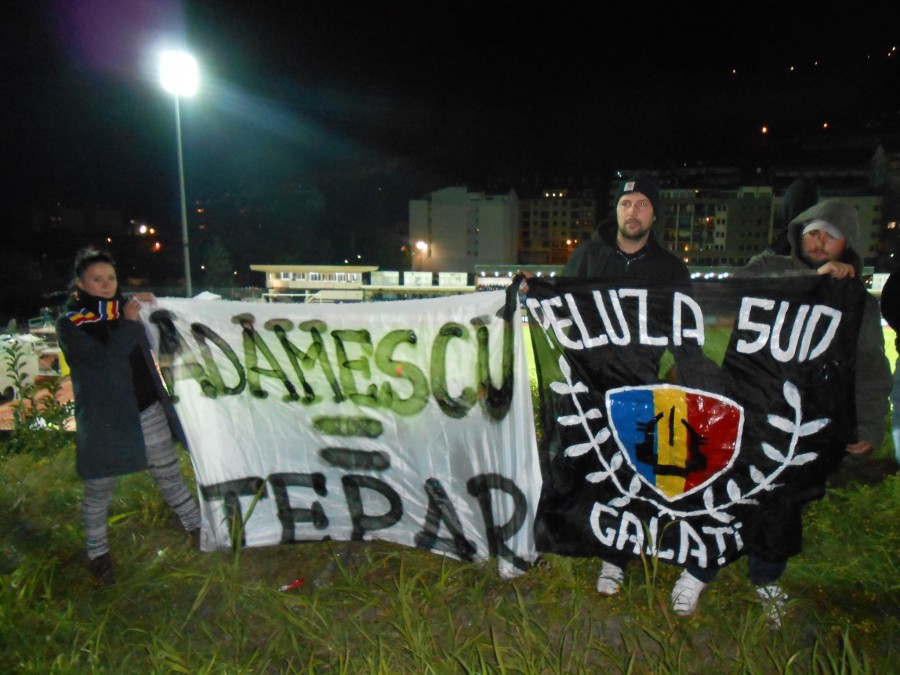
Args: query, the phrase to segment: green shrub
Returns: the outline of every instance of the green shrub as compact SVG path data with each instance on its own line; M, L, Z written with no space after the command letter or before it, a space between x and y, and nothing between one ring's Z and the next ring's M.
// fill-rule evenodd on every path
M38 382L31 382L28 374L24 372L24 356L22 346L19 342L13 341L3 349L6 371L11 377L17 398L13 403L13 430L10 438L3 446L0 452L9 453L31 452L44 454L66 446L72 442L70 433L65 430L66 424L73 414L74 406L72 402L64 403L60 401L58 395L61 384L61 377L46 378Z

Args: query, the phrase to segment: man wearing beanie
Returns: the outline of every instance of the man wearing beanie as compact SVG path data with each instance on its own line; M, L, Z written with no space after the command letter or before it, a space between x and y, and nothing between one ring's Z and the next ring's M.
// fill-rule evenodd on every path
M850 283L861 283L858 279L862 266L862 251L858 216L855 208L840 200L825 200L803 211L789 223L787 233L790 255L780 255L768 250L756 256L734 276L745 277L787 277L793 275L827 274ZM802 536L793 537L789 544L780 539L783 532L802 533L801 510L806 502L823 497L824 485L812 485L773 507L773 521L764 520L750 531L744 532L748 563L748 577L755 586L758 598L766 604L768 618L778 626L787 596L778 582L786 568L788 557L800 553ZM843 448L850 455L864 455L879 446L883 438L892 382L889 365L885 355L878 300L868 292L857 341L855 387L856 441ZM711 580L691 578L690 572L686 570L676 584L676 592L681 587L683 604L695 607L701 593Z
M561 276L610 280L626 279L644 282L677 285L684 287L690 284L690 272L682 260L658 244L651 227L664 216L658 188L649 178L637 176L621 182L613 201L614 217L601 223L590 241L583 244L573 252ZM612 595L618 593L627 566L634 556L624 553L604 555L596 587L599 594ZM701 590L714 578L714 572L690 565L682 576ZM682 360L687 366L683 371L699 375L704 371L702 352L695 355L676 355L676 363ZM680 600L683 593L677 585L673 595L674 610L680 614L690 614L696 605L696 599L687 609Z
M685 262L659 245L651 230L653 224L662 219L663 215L658 186L649 178L637 176L622 182L617 191L613 203L614 217L599 224L591 240L581 245L573 252L562 273L563 277L596 278L639 278L650 281L687 283L691 278Z

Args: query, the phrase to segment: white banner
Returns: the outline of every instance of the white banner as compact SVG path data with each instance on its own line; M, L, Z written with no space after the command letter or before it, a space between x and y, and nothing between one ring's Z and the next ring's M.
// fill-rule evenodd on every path
M308 540L381 539L470 560L497 557L503 573L512 574L536 558L532 529L541 482L521 318L517 307L506 307L505 293L498 291L423 300L332 305L271 304L161 298L142 315L190 447L203 515L202 550L227 549L238 536L242 545L259 546Z

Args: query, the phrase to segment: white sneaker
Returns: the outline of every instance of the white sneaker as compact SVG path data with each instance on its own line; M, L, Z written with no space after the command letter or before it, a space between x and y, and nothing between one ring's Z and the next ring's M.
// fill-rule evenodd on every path
M623 568L608 562L604 561L601 568L597 582L597 589L598 593L609 596L618 593L622 581L624 577L624 572Z
M674 584L671 597L673 609L676 614L680 616L688 616L694 613L697 607L700 595L708 584L701 581L692 575L685 569Z
M769 584L771 585L757 586L755 589L757 595L764 604L767 618L776 627L780 627L786 601L788 600L788 596L778 584Z

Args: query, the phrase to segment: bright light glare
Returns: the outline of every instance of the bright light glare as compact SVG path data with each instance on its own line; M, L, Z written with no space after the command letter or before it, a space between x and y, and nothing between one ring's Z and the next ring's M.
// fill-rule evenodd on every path
M427 243L424 241L420 240L416 242L415 246L418 250L423 251L427 250Z
M185 52L175 51L166 51L161 54L160 67L160 79L163 88L173 95L183 97L191 97L196 93L199 81L198 65L193 56Z

